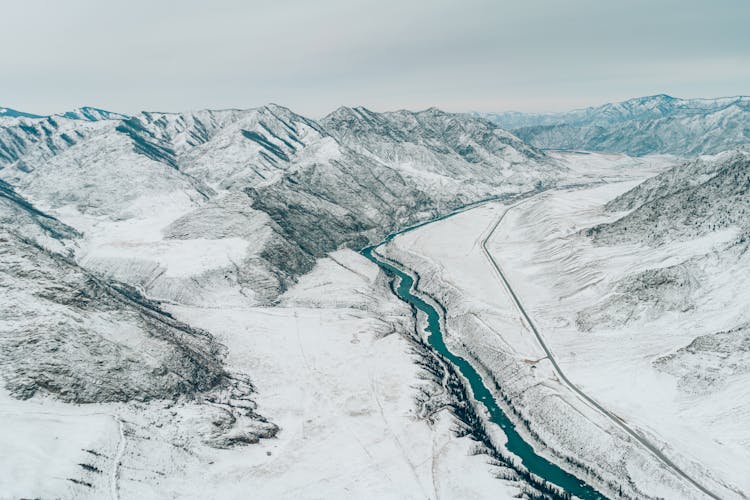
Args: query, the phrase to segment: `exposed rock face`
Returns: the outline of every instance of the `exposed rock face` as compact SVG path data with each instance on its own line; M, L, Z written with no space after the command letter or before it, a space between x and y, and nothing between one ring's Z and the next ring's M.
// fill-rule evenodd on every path
M750 97L735 97L715 99L678 99L665 95L657 95L563 113L534 114L530 113L492 113L483 115L500 126L511 131L520 138L537 147L557 149L581 149L595 151L621 152L633 155L643 155L653 153L666 153L684 156L716 153L750 143Z
M402 111L383 113L375 113L365 108L350 108L342 107L323 119L321 124L339 140L357 151L375 158L387 164L409 164L413 167L459 178L488 179L497 181L497 175L508 176L510 171L520 163L528 164L530 159L539 160L544 159L544 154L488 121L464 115L446 113L434 108L419 112Z

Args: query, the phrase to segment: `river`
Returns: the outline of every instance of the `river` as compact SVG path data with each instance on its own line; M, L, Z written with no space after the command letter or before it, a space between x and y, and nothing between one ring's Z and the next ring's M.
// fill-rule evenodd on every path
M424 225L424 223L390 235L377 245L371 246L360 251L364 256L379 266L396 280L394 289L399 298L425 313L427 317L427 340L430 346L457 369L468 384L474 399L485 407L492 423L499 426L507 437L506 450L518 457L528 471L561 488L570 494L583 499L602 499L606 497L590 485L536 453L530 444L519 434L513 421L509 419L485 384L483 379L469 361L451 352L446 346L440 324L440 316L434 307L418 296L418 292L414 288L414 278L408 274L378 257L374 250L392 239L397 235Z

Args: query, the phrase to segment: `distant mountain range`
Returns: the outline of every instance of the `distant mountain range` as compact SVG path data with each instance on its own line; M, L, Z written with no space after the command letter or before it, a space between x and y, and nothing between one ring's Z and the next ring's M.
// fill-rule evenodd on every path
M23 112L8 108L0 107L0 117L15 117L38 118L42 118L42 116Z
M616 152L637 156L655 153L664 153L687 157L702 154L713 154L745 144L750 143L750 97L733 97L713 99L679 99L664 94L632 99L617 103L560 113L523 113L515 112L478 114L535 146L546 149L578 149L582 150Z
M503 112L474 112L472 116L489 121L531 146L542 149L577 150L623 153L633 156L652 154L671 154L684 157L717 153L750 143L750 97L742 96L707 99L682 99L660 94L566 112L547 113ZM83 121L124 120L128 115L87 106L63 113L43 116L0 107L0 118L65 118ZM336 120L346 120L344 109L363 114L356 118L388 136L388 131L383 127L409 126L408 122L398 119L412 112L402 111L386 113L374 113L364 108L341 108L320 121L332 124ZM363 132L355 129L346 131L347 136ZM467 150L464 158L471 162L472 151ZM391 124L377 123L379 119L392 120ZM436 109L419 112L425 116ZM145 116L169 113L141 113ZM195 115L206 114L199 111Z
M50 116L61 116L66 118L82 120L94 121L110 119L120 119L127 118L127 115L122 114L87 106L85 107L77 108L71 111L55 115L38 115L7 108L0 107L0 118L4 117L17 118L46 118Z

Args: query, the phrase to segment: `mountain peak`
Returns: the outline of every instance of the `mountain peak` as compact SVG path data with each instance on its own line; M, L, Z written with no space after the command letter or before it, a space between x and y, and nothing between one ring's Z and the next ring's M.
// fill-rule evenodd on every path
M671 106L682 100L666 94L657 94L655 95L645 96L631 99L618 103L614 104L614 106L620 106L626 108L642 108L651 109L663 106Z
M368 116L373 116L374 114L372 111L362 106L348 107L350 106L341 106L322 119L322 123L331 120L335 120L352 119L356 121L361 121L366 120Z
M16 110L9 108L0 107L0 117L14 117L37 118L43 118L43 116L37 115Z
M656 101L665 102L669 102L674 101L679 99L674 97L667 94L661 93L663 94L658 94L631 99L631 101L650 102Z
M286 114L296 114L289 108L285 106L272 102L261 107L264 109L274 112Z
M127 115L98 108L88 106L84 106L58 115L70 119L91 121L110 120L120 120L129 118L129 116Z

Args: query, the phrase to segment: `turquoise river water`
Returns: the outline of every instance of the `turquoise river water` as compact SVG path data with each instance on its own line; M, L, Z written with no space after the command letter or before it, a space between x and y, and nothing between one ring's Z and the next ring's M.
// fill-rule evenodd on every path
M474 399L484 406L489 414L491 423L499 426L507 438L506 450L519 458L521 462L530 472L559 487L571 494L582 499L602 499L606 497L585 482L536 453L530 444L525 441L516 429L515 425L501 408L477 371L469 361L451 352L446 346L441 329L439 313L432 305L419 297L414 289L414 278L390 264L382 260L373 252L377 247L386 243L397 235L425 224L421 224L388 236L382 243L361 250L363 255L395 278L395 292L399 298L425 313L427 318L427 339L431 347L454 366L468 383Z

